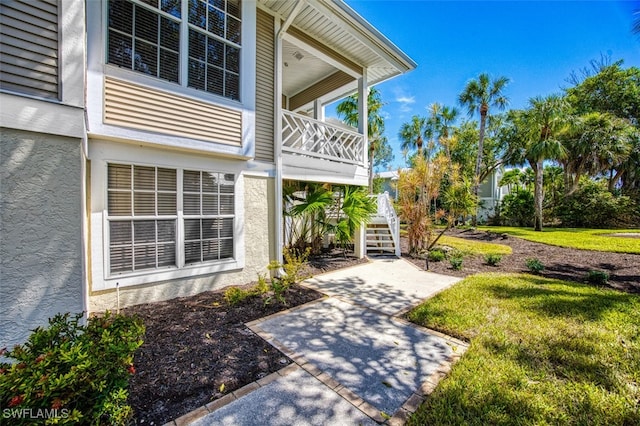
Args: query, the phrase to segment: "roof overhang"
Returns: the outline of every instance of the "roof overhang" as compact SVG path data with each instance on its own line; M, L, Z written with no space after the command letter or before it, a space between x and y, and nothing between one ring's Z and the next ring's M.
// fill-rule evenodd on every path
M259 6L283 21L290 19L291 24L287 32L288 40L298 39L305 47L310 48L312 43L334 59L343 66L343 70L353 76L362 75L362 70L366 69L367 81L368 85L374 85L415 69L417 64L406 54L342 0L299 0L304 3L296 9L297 1L269 0L258 0ZM323 102L331 102L353 93L357 87L357 82L351 82L322 96ZM291 19L292 12L296 15Z

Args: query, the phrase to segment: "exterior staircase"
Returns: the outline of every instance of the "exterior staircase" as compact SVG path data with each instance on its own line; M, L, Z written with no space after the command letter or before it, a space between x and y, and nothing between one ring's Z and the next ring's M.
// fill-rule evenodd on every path
M377 212L367 225L366 230L366 255L380 255L382 254L393 255L400 257L399 220L387 192L383 194L379 194L372 196L377 198Z

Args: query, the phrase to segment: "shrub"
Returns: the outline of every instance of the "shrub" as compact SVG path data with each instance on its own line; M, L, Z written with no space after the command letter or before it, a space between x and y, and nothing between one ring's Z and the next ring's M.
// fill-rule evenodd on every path
M608 191L605 182L597 182L586 178L581 180L577 191L563 200L557 208L557 215L563 226L570 227L602 228L621 227L638 224L638 212L634 210L634 203L628 196L617 196Z
M270 288L273 293L273 297L283 304L287 304L283 294L288 290L290 286L303 280L310 276L302 273L307 265L307 260L311 251L310 247L301 253L294 249L289 249L285 248L283 255L285 263L283 264L273 260L268 266L268 269L275 272L283 268L284 274L281 276L272 278L269 284ZM269 297L265 301L266 304L270 303L273 298Z
M225 299L229 305L234 306L240 303L252 294L250 292L239 287L230 287L225 290L224 295Z
M452 256L449 259L452 269L456 270L460 270L462 269L463 261L464 258L462 253L457 251L450 255Z
M444 251L440 249L434 249L429 251L428 256L428 260L431 261L438 262L443 261L446 257L446 255Z
M587 275L587 281L592 284L599 285L603 285L603 286L608 284L609 276L609 275L606 271L596 270L590 270Z
M496 266L500 263L502 259L502 255L500 254L494 253L490 253L485 255L485 260L488 265L492 266Z
M545 268L541 261L536 258L530 258L526 259L526 265L529 270L534 273L538 273L542 271Z
M112 315L107 312L103 317L91 317L85 326L79 323L83 315L58 314L50 320L47 328L37 327L32 333L27 342L1 354L14 363L0 363L0 408L14 410L10 423L15 425L32 424L34 420L17 414L23 409L31 409L32 416L39 412L52 417L49 421L59 424L127 424L132 419L132 409L127 403L129 378L134 374L133 357L135 350L141 346L144 333L144 326L140 319L121 315Z
M501 202L499 210L504 225L519 226L532 226L535 213L534 200L533 193L527 190L519 190L511 194L506 195Z

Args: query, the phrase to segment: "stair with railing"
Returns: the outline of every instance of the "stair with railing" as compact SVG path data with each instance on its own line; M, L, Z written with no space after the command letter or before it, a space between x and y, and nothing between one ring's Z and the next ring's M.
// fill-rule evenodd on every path
M371 195L377 199L377 212L367 225L366 232L366 255L389 254L400 257L400 223L397 215L394 209L389 195L385 192L384 194Z

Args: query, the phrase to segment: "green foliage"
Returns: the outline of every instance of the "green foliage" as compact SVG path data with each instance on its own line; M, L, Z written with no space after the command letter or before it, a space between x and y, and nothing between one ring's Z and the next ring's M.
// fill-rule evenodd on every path
M462 252L455 250L450 256L449 261L451 266L453 270L461 270L463 265L464 255Z
M234 306L240 303L250 296L251 296L251 292L242 288L233 286L235 287L230 287L225 290L224 295L225 299L229 305Z
M464 254L475 255L484 255L490 253L496 253L506 255L513 253L511 247L501 244L491 243L444 235L439 239L438 244L451 247Z
M533 226L534 210L534 198L533 193L527 190L520 190L506 195L503 199L500 206L500 222L507 225L516 226Z
M492 266L496 266L500 263L502 259L502 255L497 253L490 253L485 255L485 260L488 265Z
M530 258L526 259L526 265L528 269L532 272L537 274L538 273L545 269L544 265L542 263L539 259L535 258Z
M281 303L286 304L284 295L290 286L303 280L310 276L304 274L311 249L308 248L301 253L295 250L289 249L285 249L283 253L284 261L284 265L274 260L268 265L268 269L277 274L282 269L284 273L280 276L274 276L271 280L269 284L273 297ZM270 297L265 300L266 305L271 302L272 298Z
M446 257L446 256L445 252L441 249L433 249L429 251L427 256L429 261L438 262L443 261Z
M474 275L431 298L409 313L410 320L421 325L470 342L470 346L435 390L408 421L408 426L427 425L635 425L640 424L640 411L638 407L638 375L640 363L640 341L637 337L640 302L638 295L523 274L491 274Z
M49 320L48 328L40 327L34 330L26 343L4 353L13 363L0 363L0 407L11 409L52 410L54 418L42 422L49 424L127 424L132 418L132 410L127 402L129 378L136 372L133 363L134 351L143 344L144 326L140 319L119 315L113 315L107 312L104 316L90 318L85 326L80 323L82 315L59 314ZM33 419L13 417L11 421L13 425L33 424Z
M587 281L592 284L604 286L607 285L609 279L609 275L606 271L596 270L590 270L587 274Z
M374 199L370 197L362 187L346 186L342 194L341 203L341 211L344 217L340 218L334 228L336 239L343 248L348 244L352 242L357 228L363 223L368 222L373 214L377 212L377 205Z
M604 182L595 182L590 179L586 178L581 180L578 190L569 196L565 197L557 209L557 215L563 226L570 227L609 228L622 227L636 225L640 222L640 218L634 208L632 200L626 196L616 196L608 191Z

